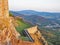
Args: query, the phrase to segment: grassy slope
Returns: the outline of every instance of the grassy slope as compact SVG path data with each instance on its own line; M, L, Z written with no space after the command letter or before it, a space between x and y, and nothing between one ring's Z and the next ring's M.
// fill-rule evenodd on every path
M24 36L23 34L23 30L27 28L31 27L31 24L29 24L20 19L18 21L17 19L18 27L17 25L16 29L21 35L20 39L21 38L23 40L24 40L28 41L29 39L29 38Z
M23 21L22 19L16 19L18 24L18 27L17 25L16 30L20 33L25 29L31 27L31 24L28 23ZM10 12L10 16L12 16L13 18L13 16Z
M21 34L21 37L19 37L23 40L27 40L28 42L29 38L24 36L23 35L23 30L27 28L31 27L31 24L25 22L21 19L16 19L17 21L18 26L16 26L16 30ZM12 16L13 18L13 16L10 12L10 16Z
M18 21L17 19L18 26L16 28L19 33L20 33L25 29L30 27L32 25L25 22L21 19L19 19Z

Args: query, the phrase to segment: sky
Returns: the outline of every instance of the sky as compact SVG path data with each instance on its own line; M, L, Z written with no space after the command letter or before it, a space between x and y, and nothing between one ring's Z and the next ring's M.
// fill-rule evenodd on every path
M60 0L9 0L9 10L17 11L26 10L33 10L38 11L51 12L60 12Z

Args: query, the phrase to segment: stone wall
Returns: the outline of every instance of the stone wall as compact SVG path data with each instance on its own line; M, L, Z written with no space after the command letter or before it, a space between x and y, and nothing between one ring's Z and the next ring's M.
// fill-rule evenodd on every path
M38 30L38 26L33 26L33 27L26 29L34 41L35 45L48 45L46 40L45 39L42 35L40 31Z
M8 17L9 15L8 3L8 0L0 0L0 16L4 17Z

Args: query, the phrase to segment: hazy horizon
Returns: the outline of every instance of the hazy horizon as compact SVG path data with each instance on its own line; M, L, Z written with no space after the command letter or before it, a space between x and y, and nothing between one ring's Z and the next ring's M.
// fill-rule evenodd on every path
M9 10L17 11L26 10L33 10L38 11L41 12L39 11L44 12L60 12L60 0L17 0L19 1L15 0L9 0Z

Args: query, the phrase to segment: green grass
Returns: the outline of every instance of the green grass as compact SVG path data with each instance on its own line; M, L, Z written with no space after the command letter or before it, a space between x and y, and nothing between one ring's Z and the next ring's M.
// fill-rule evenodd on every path
M13 16L13 14L11 13L9 13L9 16Z
M17 19L18 27L17 25L16 29L21 35L22 33L22 31L27 28L31 27L31 24L29 24L25 22L21 19L19 19L18 21Z
M20 37L22 40L29 41L31 40L27 37L22 36Z
M17 20L18 26L17 25L16 29L21 35L21 37L19 37L23 40L29 41L29 38L24 36L23 34L23 30L27 28L31 27L31 24L29 24L25 22L21 19L19 19Z
M23 34L23 30L27 28L31 27L31 24L25 22L21 19L17 19L18 27L17 25L16 30L21 34L20 38L23 40L29 41L29 38L24 36ZM13 14L10 13L9 15L13 17Z

